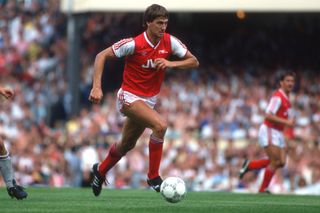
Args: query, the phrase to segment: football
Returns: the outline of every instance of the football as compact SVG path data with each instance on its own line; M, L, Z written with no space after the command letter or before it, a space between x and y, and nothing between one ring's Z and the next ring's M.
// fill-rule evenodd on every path
M179 202L184 199L184 198L186 195L186 186L184 182L181 178L175 177L167 177L162 183L160 189L161 194L164 198L167 201L171 203L175 203Z

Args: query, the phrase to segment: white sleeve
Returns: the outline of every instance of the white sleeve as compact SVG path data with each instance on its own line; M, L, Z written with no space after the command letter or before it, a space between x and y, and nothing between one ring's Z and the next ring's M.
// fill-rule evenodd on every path
M127 38L129 39L123 39L117 42L112 45L112 49L115 55L119 58L125 56L132 55L134 52L135 47L135 43L133 39L131 38Z
M170 38L171 42L172 54L178 56L179 58L183 58L186 54L188 50L187 49L187 48L180 40L175 37L171 35Z
M266 112L267 113L276 114L276 113L279 109L281 105L281 98L279 97L273 96L275 97L272 97L267 107Z

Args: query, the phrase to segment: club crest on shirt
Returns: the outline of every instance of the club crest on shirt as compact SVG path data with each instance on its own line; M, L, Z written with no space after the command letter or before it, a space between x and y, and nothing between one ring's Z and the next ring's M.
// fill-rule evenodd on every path
M159 50L158 53L161 54L167 54L169 52L163 49L161 50Z

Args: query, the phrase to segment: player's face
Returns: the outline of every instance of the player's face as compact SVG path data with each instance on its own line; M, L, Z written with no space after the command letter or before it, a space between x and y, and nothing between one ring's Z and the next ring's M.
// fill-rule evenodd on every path
M158 38L164 37L163 36L166 30L168 23L168 19L163 17L159 17L155 19L152 22L148 22L147 24L149 32L154 36Z
M281 88L286 92L291 92L294 86L295 82L295 80L293 76L286 76L283 81L280 82Z

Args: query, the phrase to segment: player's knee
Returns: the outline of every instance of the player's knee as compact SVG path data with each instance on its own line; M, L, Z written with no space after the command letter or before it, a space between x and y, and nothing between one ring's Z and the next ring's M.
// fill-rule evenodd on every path
M135 143L127 143L123 144L119 144L118 149L119 154L123 156L127 154L126 153L133 149L135 147Z
M272 164L274 168L281 168L286 164L279 159L277 159L272 161L271 160L271 164Z
M135 147L135 143L132 143L128 144L126 148L126 152L130 151L131 150Z
M153 130L155 134L159 137L163 137L165 135L167 128L168 125L167 124L165 121L161 121L159 122L155 125L154 130Z
M276 159L271 159L270 164L273 168L277 168L278 166L278 160Z
M0 149L0 156L3 156L7 154L6 150L2 149Z
M278 165L278 168L283 168L285 166L285 162L284 161L280 161Z
M0 142L0 155L6 155L7 153L7 151L3 143L4 142Z

